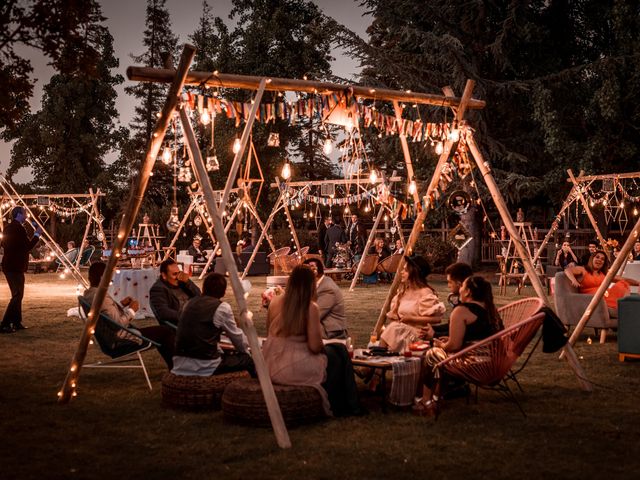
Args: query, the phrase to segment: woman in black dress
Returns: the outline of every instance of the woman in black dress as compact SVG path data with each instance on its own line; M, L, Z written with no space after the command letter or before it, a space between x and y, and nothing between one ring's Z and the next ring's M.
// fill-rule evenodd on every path
M440 354L440 359L463 348L470 342L482 340L503 329L503 325L494 303L491 284L481 276L471 276L464 281L460 289L460 303L454 307L449 320L449 336L433 340L434 349ZM438 396L433 392L435 382L433 370L434 362L429 365L430 358L438 359L438 355L431 355L427 354L427 367L424 374L424 384L422 398L415 403L414 412L420 415L434 415L437 411ZM425 332L428 338L433 338L433 332L428 326Z

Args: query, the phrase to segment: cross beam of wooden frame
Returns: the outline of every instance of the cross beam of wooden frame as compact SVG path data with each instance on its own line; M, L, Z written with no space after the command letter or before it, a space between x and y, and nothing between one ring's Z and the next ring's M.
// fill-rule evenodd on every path
M417 104L425 104L443 107L458 107L462 100L461 98L432 94L395 90L354 85L344 85L327 82L269 77L265 89L269 91L293 91L320 94L326 94L350 91L355 97L384 101L396 101ZM208 72L190 71L187 76L185 85L205 85L216 88L235 88L251 90L257 89L263 77L226 74L215 72ZM148 82L170 83L175 72L170 69L159 69L147 67L132 66L127 69L127 76L129 80ZM466 102L468 109L483 109L486 105L486 101L470 98Z

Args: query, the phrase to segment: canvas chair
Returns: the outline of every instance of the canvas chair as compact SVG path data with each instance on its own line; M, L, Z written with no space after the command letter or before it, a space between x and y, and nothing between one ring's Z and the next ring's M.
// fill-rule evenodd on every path
M143 371L149 390L153 389L141 353L153 347L158 347L159 344L145 337L135 330L121 325L102 312L96 323L93 335L95 341L103 353L112 359L83 365L87 368L139 368ZM85 322L91 306L84 297L79 296L79 314ZM122 365L127 362L138 362L134 365ZM126 332L126 337L123 338L122 332Z
M90 245L82 251L81 258L79 264L80 267L85 267L90 266L90 261L92 256L95 251L95 246Z
M527 416L506 382L510 372L513 366L539 329L543 322L544 313L537 313L483 340L473 344L437 363L434 368L441 373L445 372L452 377L461 379L476 386L476 400L478 387L496 390L517 405L523 415Z
M73 264L77 258L78 252L78 248L74 248L64 253L65 257L69 260L69 262ZM65 268L63 264L60 260L61 259L57 259L55 260L56 266L56 271L60 271L60 270Z
M557 314L565 325L570 326L577 325L594 295L579 293L577 288L573 287L563 271L555 274L555 283L554 300ZM605 343L606 337L606 332L608 328L618 328L617 318L611 318L605 300L601 299L594 309L586 327L593 327L596 331L596 336L600 330L600 343Z
M529 318L539 311L545 305L542 299L535 297L531 297L512 302L498 309L498 312L502 320L504 327L508 328L515 324L523 319ZM523 363L519 366L517 370L511 370L508 375L510 379L514 381L522 393L523 390L517 379L516 375L522 371L526 366L533 353L543 337L539 336Z

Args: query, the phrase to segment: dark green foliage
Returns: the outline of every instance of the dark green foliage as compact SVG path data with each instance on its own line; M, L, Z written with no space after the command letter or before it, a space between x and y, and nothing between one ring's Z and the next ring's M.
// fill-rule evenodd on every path
M100 23L102 19L97 3L91 2L93 10L87 23L82 26L85 34L86 49L97 52L95 56L87 57L85 61L93 60L93 65L82 64L82 69L70 59L74 56L67 52L80 48L75 41L63 44L60 63L60 70L45 87L41 111L25 116L14 131L12 138L18 139L13 147L8 176L10 177L22 167L32 167L34 179L33 185L41 191L61 193L84 193L90 186L108 188L110 183L105 173L104 157L110 151L116 148L124 133L116 124L117 112L115 106L116 92L114 87L123 81L122 76L110 73L119 64L113 53L113 38Z
M139 101L135 109L135 115L130 124L131 135L122 148L120 157L112 167L112 174L126 190L131 179L137 175L157 118L157 114L162 109L169 86L157 83L141 82L125 87L125 92ZM132 55L133 62L137 65L164 69L166 59L176 61L178 39L173 33L170 19L165 0L148 0L146 12L145 29L143 35L143 45L147 48L141 55ZM172 174L165 168L154 168L154 175L149 182L145 202L152 202L159 206L168 203L171 195ZM170 128L166 135L167 141L172 139Z
M81 72L92 74L92 70L99 61L100 52L97 41L86 41L97 32L90 26L103 21L100 12L95 7L95 1L77 0L6 0L0 3L0 83L4 92L0 99L0 129L5 139L12 139L13 133L2 132L6 129L11 131L29 110L28 101L33 92L34 79L30 77L33 70L30 61L22 57L14 48L19 45L31 47L39 50L50 59L51 64L58 72L66 74Z

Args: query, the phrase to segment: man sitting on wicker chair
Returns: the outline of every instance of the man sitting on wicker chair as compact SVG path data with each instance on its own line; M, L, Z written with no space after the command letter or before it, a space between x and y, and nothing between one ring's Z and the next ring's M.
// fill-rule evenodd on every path
M245 370L255 377L255 368L251 357L248 352L248 340L235 321L231 307L228 303L221 300L226 291L227 281L223 275L216 273L210 273L203 280L202 295L191 298L184 306L179 318L176 339L176 354L173 359L174 365L172 374L184 376L207 376ZM223 352L219 345L220 337L223 332L235 346L235 351Z

